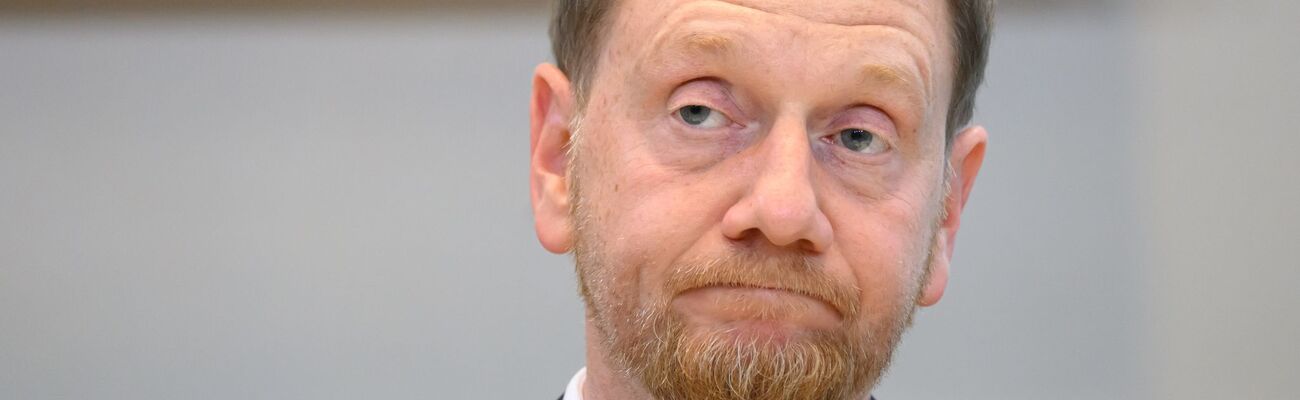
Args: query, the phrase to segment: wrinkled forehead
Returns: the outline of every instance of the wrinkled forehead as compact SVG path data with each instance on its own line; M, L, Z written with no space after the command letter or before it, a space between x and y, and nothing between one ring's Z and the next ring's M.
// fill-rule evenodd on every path
M873 24L904 26L919 22L925 24L946 21L947 9L947 0L732 0L617 0L618 8L630 12L634 19L651 20L688 5L699 5L699 3L721 3L776 15L794 16L810 22L849 26ZM920 21L910 21L918 16L924 19Z
M832 61L838 58L872 59L884 55L903 55L889 60L900 70L914 70L927 95L947 93L951 74L950 26L946 0L835 0L823 1L775 0L622 0L613 17L608 46L600 68L633 68L671 53L682 55L732 52L738 49L783 50L788 45L812 46L822 50L812 61ZM765 52L760 56L777 58L776 52ZM753 57L755 52L751 51L744 57Z
M657 2L665 10L679 9L687 5L703 5L709 3L716 5L730 5L776 16L787 16L800 19L810 24L822 24L846 26L881 25L891 26L910 31L922 31L928 29L931 22L941 22L939 17L946 15L946 0L821 0L815 1L793 0L670 0ZM629 6L638 1L627 1Z

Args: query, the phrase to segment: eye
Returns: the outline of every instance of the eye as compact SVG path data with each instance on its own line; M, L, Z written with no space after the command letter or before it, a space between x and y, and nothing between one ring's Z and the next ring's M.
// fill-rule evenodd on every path
M720 128L728 125L732 122L721 113L714 110L706 106L698 105L688 105L678 109L676 113L683 122L689 125L701 128L708 129Z
M840 131L835 140L837 142L850 150L861 153L868 154L876 154L881 153L889 149L889 145L875 134L869 131L861 129L851 128Z

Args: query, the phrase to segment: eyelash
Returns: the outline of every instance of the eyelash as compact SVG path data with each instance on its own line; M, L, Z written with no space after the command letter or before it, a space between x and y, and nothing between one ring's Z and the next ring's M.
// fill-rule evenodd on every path
M894 148L892 141L885 135L880 134L881 129L853 126L837 129L828 134L822 135L822 140L828 144L860 156L868 156L886 153ZM690 101L683 102L671 109L670 116L686 128L706 130L718 129L736 125L737 119L733 117L733 111L723 107L715 107L716 101ZM699 107L704 109L692 110L697 114L702 111L710 112L703 116L694 116L699 121L694 123L687 120L690 116L685 114L690 107ZM865 140L864 147L855 149L845 141L853 140L859 143ZM843 136L850 131L857 131L856 137L850 139ZM858 105L875 109L889 117L887 112L874 106ZM879 149L868 152L864 151L873 148ZM862 138L861 134L865 132L868 136Z
M865 155L872 155L883 154L893 149L893 145L883 135L879 134L877 130L864 128L850 127L841 129L835 130L830 134L823 136L824 141L852 152ZM851 148L847 141L851 139L845 136L857 136L856 140L863 140L862 134L866 134L866 142L861 149L857 149ZM863 151L873 147L884 147L870 153Z
M687 126L692 128L709 129L716 129L736 124L736 120L729 113L710 105L706 102L692 102L672 109L672 117ZM688 121L687 117L684 113L692 110L687 110L694 107L702 108L709 113L702 118L706 119L694 124ZM701 127L700 125L715 118L720 118L724 121L719 121L720 125L715 127ZM698 112L699 110L693 110Z

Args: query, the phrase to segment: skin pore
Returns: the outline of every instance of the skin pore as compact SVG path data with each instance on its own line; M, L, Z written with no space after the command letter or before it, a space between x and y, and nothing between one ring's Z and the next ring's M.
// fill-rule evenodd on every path
M845 0L812 3L792 1L624 0L615 10L584 108L575 102L569 78L548 63L537 68L532 103L531 186L538 238L550 252L575 252L588 315L586 399L642 399L696 389L649 385L668 378L641 364L694 362L692 354L747 345L753 351L740 360L765 357L780 361L796 349L854 360L826 374L855 377L837 383L854 387L814 394L865 398L884 368L916 305L933 305L942 296L961 212L982 161L987 134L979 127L967 128L945 148L945 119L953 78L949 20L945 1ZM805 392L775 392L759 383L755 388L699 392L714 398L779 398ZM677 344L650 353L665 335L681 339ZM728 382L700 378L701 384Z

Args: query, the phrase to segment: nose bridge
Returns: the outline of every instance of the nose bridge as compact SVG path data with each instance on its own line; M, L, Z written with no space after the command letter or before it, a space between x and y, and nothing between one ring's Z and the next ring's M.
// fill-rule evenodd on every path
M802 118L791 116L778 119L764 138L758 153L759 157L751 189L735 211L737 219L732 221L732 232L756 230L770 242L778 246L796 245L815 251L821 251L829 244L830 236L829 222L819 208L814 178L815 158L806 125Z
M753 188L756 195L761 195L769 202L779 202L793 203L816 199L811 184L811 172L813 157L809 136L803 122L793 117L785 117L775 122L763 143L761 166Z

